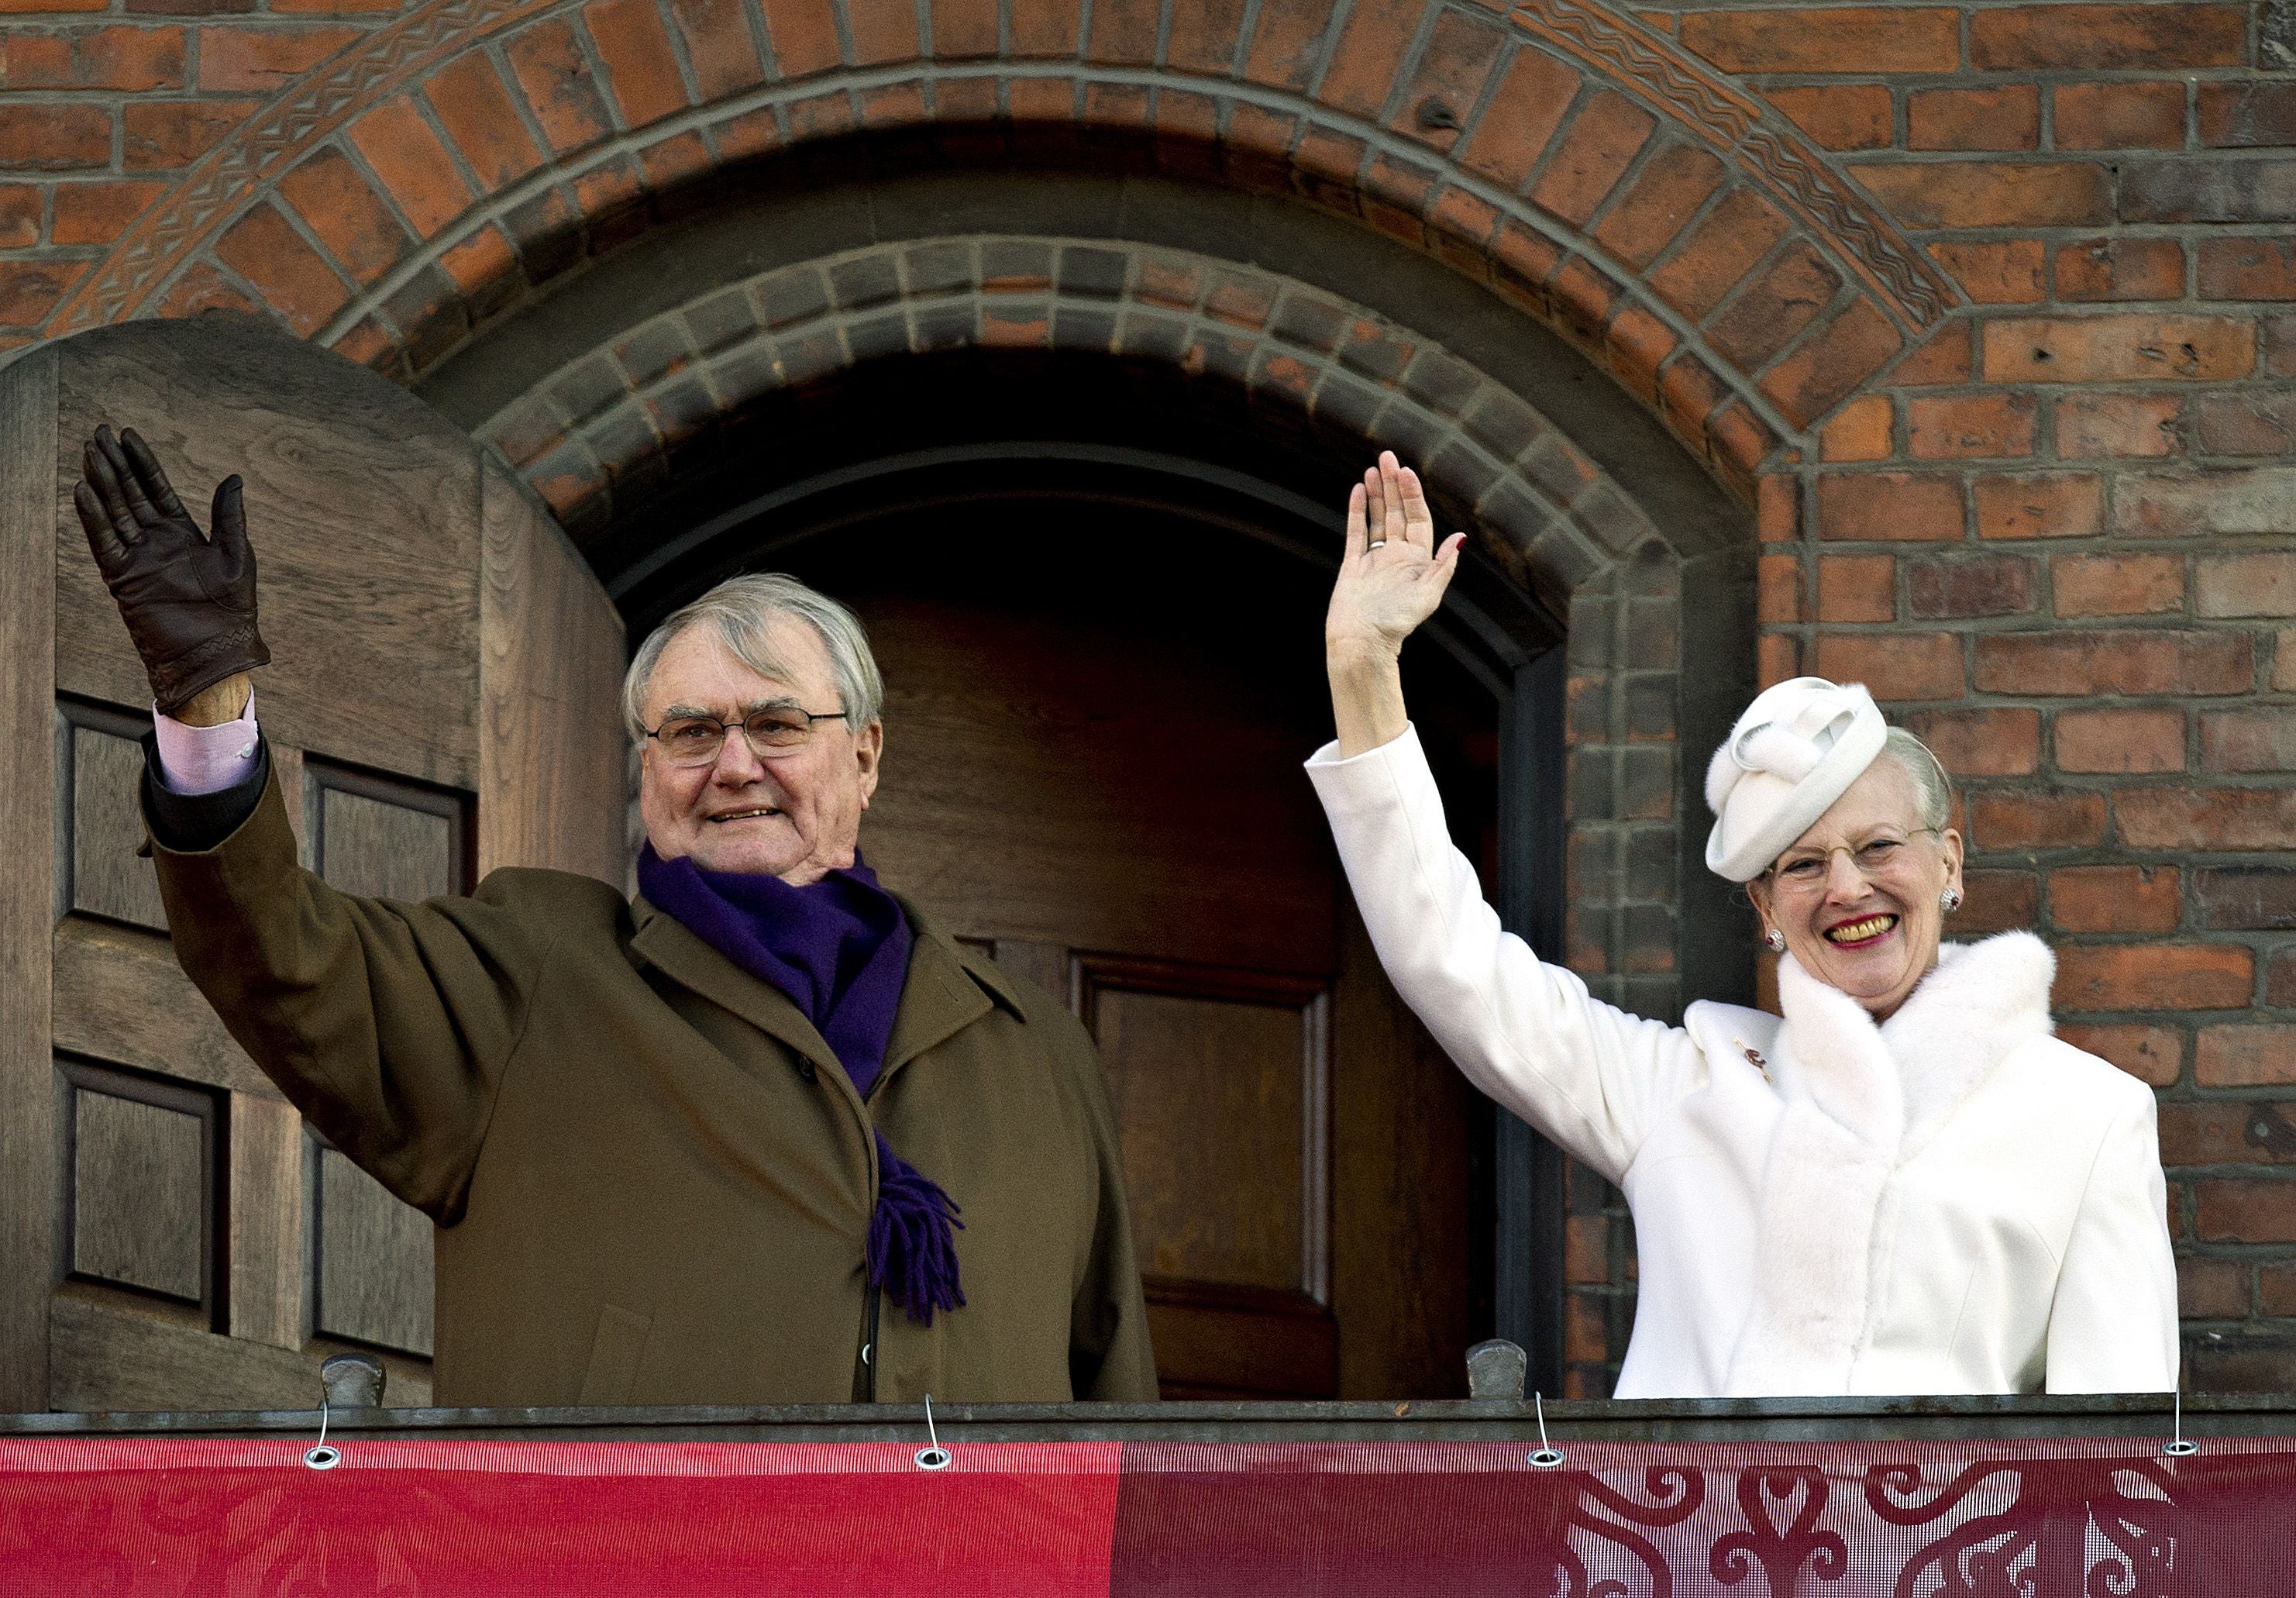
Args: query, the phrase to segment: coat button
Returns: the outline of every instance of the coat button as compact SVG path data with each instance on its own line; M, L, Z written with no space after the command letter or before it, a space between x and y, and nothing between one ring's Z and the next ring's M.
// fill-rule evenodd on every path
M813 1061L808 1059L800 1061L799 1067L801 1077L808 1083L816 1081L817 1078L817 1069Z

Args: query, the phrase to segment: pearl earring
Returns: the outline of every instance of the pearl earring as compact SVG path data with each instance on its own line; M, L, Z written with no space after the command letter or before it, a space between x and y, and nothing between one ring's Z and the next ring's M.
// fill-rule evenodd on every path
M1958 889L1948 887L1940 896L1940 902L1945 913L1951 914L1956 912L1964 902L1964 896Z
M1775 928L1771 928L1766 932L1765 940L1767 947L1775 953L1784 953L1786 947L1786 941L1783 933Z

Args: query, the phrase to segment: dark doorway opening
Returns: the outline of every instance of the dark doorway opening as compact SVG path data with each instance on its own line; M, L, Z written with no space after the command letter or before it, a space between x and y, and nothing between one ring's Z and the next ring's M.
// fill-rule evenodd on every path
M1347 486L1364 463L1361 443L1168 368L971 352L865 366L690 441L641 526L612 528L591 549L636 637L680 602L734 570L785 570L850 602L869 626L889 681L887 778L863 841L887 882L1068 1003L1095 1032L1108 1066L1168 1392L1229 1397L1439 1397L1464 1391L1464 1348L1496 1330L1527 1342L1540 1373L1560 1369L1560 1162L1468 1087L1389 990L1364 938L1300 761L1330 735L1320 633ZM1544 906L1560 931L1560 628L1478 556L1406 663L1414 715L1448 802L1454 833L1505 914Z

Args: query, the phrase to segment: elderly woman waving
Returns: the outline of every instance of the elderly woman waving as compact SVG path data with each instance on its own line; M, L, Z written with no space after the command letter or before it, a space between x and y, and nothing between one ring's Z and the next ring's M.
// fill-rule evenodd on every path
M1716 813L1706 864L1748 891L1778 963L1781 1018L1726 1004L1693 1003L1679 1028L1620 1012L1501 929L1468 863L1450 843L1436 788L1406 714L1397 662L1401 642L1432 612L1450 578L1463 537L1438 540L1418 480L1387 454L1350 496L1348 548L1328 611L1325 645L1339 737L1308 763L1374 942L1397 988L1473 1082L1623 1189L1637 1223L1641 1295L1618 1397L2163 1391L2177 1382L2176 1288L2151 1092L2109 1064L2051 1037L2051 952L2029 932L1941 946L1942 920L1959 906L1962 853L1944 772L1911 734L1888 728L1865 688L1800 677L1756 697L1711 763L1706 793Z

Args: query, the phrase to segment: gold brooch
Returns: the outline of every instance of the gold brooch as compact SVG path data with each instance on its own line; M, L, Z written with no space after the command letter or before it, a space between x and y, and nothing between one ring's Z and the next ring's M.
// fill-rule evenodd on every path
M1743 1057L1762 1074L1766 1081L1769 1080L1769 1072L1767 1060L1759 1051L1740 1039L1734 1039L1742 1049Z

